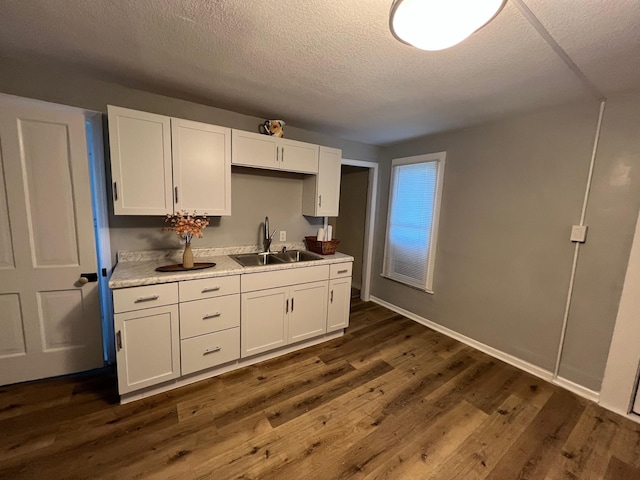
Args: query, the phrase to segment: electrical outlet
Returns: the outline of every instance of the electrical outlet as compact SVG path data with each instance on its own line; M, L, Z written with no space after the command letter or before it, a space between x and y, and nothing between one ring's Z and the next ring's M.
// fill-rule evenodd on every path
M286 231L280 231L280 241L286 241Z

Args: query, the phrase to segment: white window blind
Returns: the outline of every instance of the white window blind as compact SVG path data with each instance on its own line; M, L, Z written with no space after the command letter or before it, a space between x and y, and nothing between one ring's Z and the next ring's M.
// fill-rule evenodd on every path
M393 160L392 166L384 266L383 276L432 293L433 273L435 250L445 157L445 151L435 154L431 154Z

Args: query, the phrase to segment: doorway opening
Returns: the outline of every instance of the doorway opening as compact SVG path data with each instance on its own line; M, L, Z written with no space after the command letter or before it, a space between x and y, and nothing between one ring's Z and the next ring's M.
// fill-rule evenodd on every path
M340 213L338 217L330 218L329 222L333 227L335 238L339 238L341 242L339 247L340 251L354 257L352 284L352 295L360 298L364 301L368 301L370 297L370 292L373 244L374 218L377 194L378 172L378 163L347 159L342 159L340 198Z

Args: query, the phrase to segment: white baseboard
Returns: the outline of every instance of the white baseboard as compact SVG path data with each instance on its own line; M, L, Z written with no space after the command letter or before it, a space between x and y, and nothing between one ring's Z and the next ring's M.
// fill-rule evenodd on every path
M404 309L374 296L370 296L371 301L387 308L423 325L469 346L485 353L497 359L516 367L541 379L566 389L582 397L597 403L599 399L599 393L560 377L554 378L552 372L532 364L514 356L480 342Z
M599 392L594 391L564 378L560 377L556 377L552 383L562 387L578 395L598 403L600 395Z

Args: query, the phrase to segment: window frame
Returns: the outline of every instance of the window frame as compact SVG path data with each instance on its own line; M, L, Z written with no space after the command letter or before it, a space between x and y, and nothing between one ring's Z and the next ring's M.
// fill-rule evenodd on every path
M385 242L383 260L383 270L381 276L387 279L401 283L412 288L432 294L434 293L433 286L434 271L437 249L437 243L442 202L442 198L446 157L446 151L424 154L409 157L397 158L392 160L390 175L389 186L387 219L385 231ZM394 186L394 168L400 166L421 163L429 163L432 162L437 162L435 193L434 197L431 230L431 236L429 244L429 257L426 267L424 287L405 282L399 275L388 272L389 239L392 209L394 194L393 190Z

